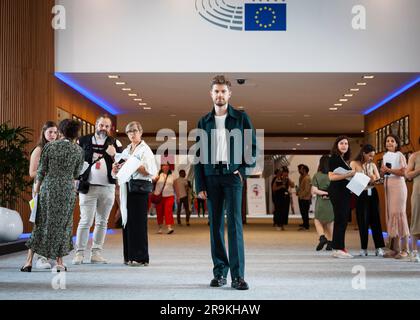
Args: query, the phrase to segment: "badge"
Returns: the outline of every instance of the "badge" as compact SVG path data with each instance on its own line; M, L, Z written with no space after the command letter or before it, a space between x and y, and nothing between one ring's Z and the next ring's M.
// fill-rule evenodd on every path
M96 161L95 168L98 170L100 170L101 166L101 164L99 160L97 163Z

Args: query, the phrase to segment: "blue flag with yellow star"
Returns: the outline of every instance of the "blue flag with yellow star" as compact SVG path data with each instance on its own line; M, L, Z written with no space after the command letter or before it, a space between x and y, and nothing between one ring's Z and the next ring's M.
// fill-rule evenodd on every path
M260 4L254 3L245 3L245 31L286 31L286 3L264 3Z

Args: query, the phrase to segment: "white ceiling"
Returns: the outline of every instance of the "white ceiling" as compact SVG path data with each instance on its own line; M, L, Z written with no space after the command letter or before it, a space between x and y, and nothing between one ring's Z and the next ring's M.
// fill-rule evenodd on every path
M266 133L293 134L325 134L360 133L364 126L364 111L376 104L419 75L414 73L386 73L374 74L375 79L363 79L364 74L348 73L240 73L226 75L233 83L231 103L234 107L243 106L251 118L255 127L259 129L264 129ZM168 128L178 131L178 120L188 120L188 130L194 129L199 118L212 109L212 102L209 95L211 77L215 74L203 73L121 73L119 79L109 79L106 73L73 73L64 75L120 111L117 117L117 128L121 133L129 121L137 120L141 122L145 132L153 133L162 128ZM328 110L345 94L349 92L349 88L361 88L337 111ZM153 109L145 110L126 93L120 89L127 86ZM247 78L245 85L236 84L236 78ZM127 82L125 86L116 86L115 81ZM301 141L302 137L298 139L289 139L291 144ZM357 86L356 82L367 82L367 86Z

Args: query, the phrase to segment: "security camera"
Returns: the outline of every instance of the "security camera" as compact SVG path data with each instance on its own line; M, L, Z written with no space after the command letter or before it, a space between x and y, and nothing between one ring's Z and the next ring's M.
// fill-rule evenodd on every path
M236 80L239 85L241 85L245 84L246 80L247 79L239 78L237 79Z

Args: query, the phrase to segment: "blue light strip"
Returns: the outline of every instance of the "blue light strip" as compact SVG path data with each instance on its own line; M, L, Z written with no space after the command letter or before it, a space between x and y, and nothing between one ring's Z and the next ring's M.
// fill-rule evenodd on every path
M70 79L64 75L60 73L55 73L55 77L56 77L78 92L93 102L112 114L112 115L116 115L120 113L122 113L121 112L93 94L86 89L82 87L74 81Z
M377 104L370 108L365 111L364 111L363 115L367 115L375 110L379 108L388 102L401 94L413 86L420 82L420 77L418 77L412 81L396 91L387 97Z

